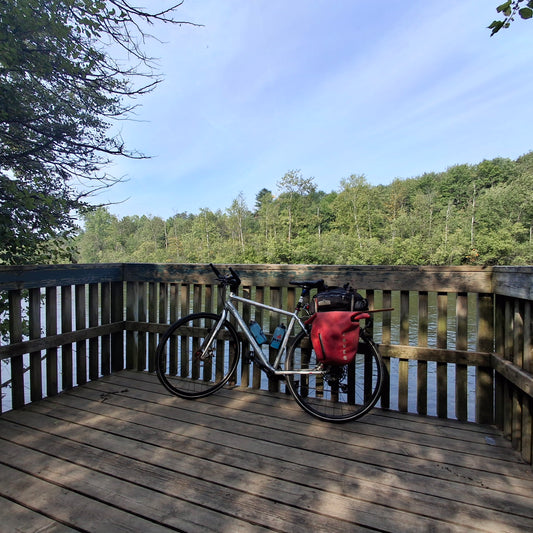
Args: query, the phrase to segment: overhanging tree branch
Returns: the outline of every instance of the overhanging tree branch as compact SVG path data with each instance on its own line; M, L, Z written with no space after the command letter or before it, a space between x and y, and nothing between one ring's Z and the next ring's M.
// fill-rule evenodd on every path
M183 2L153 12L133 5L127 0L63 0L59 2L47 0L5 0L0 3L0 178L2 185L0 192L0 217L4 224L20 224L16 228L5 227L0 240L0 262L32 261L36 257L43 260L39 248L46 238L68 235L75 227L73 214L90 208L88 197L122 180L105 173L105 166L115 157L142 159L148 157L127 147L119 134L112 133L111 127L113 122L130 118L137 105L133 100L154 90L162 80L144 46L149 36L146 28L156 23L178 25L195 23L177 20L176 12ZM109 43L115 43L136 60L136 65L124 64L110 54ZM22 240L25 219L29 237ZM34 231L42 223L43 232ZM10 217L9 212L17 212L17 217ZM50 202L51 198L64 200Z

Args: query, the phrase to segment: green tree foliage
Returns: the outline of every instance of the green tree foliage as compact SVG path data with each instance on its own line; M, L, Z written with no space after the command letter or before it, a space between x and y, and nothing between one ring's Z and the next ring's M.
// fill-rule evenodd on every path
M495 20L487 27L492 30L491 35L492 36L503 28L508 28L515 19L517 15L521 18L525 20L533 18L533 0L508 0L496 8L497 12L503 14L504 18L503 20Z
M514 160L499 158L483 161L476 165L456 165L441 173L431 173L405 180L396 179L388 185L371 186L363 175L355 175L340 180L338 189L329 193L318 190L313 178L304 178L300 171L289 171L278 182L279 197L266 188L258 192L253 212L247 207L243 195L239 194L227 209L216 211L205 208L196 214L181 213L165 221L158 217L114 217L104 207L86 215L85 231L79 235L80 262L130 261L151 262L291 263L326 264L426 264L449 265L472 264L533 264L533 156L532 152Z
M175 6L158 13L151 13L132 6L127 0L0 0L0 253L0 263L17 264L28 262L36 263L63 260L71 251L65 244L75 228L75 216L89 207L87 197L100 189L113 185L117 180L105 173L105 166L116 156L143 157L126 148L121 138L110 130L114 120L126 118L132 109L132 99L152 90L159 80L141 46L146 35L142 28L155 21L174 23ZM137 58L138 68L124 67L120 57L111 57L109 50Z

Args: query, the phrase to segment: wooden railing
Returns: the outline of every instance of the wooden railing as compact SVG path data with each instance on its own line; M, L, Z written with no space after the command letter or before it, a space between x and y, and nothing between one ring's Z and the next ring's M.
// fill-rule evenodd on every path
M356 266L235 265L243 281L241 291L257 300L292 309L299 292L288 284L291 279L324 279L331 285L342 285L348 280L369 299L372 307L395 307L394 311L375 316L374 332L389 371L389 378L380 403L383 408L498 425L527 462L532 463L533 360L531 334L531 305L533 298L533 267L408 267ZM170 322L194 310L218 311L219 303L211 269L204 265L102 264L90 265L0 267L0 296L6 307L3 313L4 345L0 346L2 397L0 405L2 412L42 398L124 368L153 371L158 337ZM239 369L238 383L244 386L273 389L277 385L263 381L260 371L243 363ZM254 318L262 323L267 333L277 325L275 318L259 313Z

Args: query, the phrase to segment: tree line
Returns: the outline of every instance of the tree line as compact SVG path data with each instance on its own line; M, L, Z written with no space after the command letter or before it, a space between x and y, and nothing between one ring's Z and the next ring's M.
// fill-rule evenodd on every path
M336 190L329 192L318 190L314 178L304 177L299 170L288 171L276 184L276 191L264 188L257 193L254 207L248 207L241 192L226 209L201 208L197 213L178 213L166 220L156 216L127 216L120 219L103 206L86 215L83 229L76 240L77 262L182 262L253 263L457 265L466 264L532 264L533 258L533 151L516 159L498 158L472 165L466 164L455 165L440 173L431 172L415 178L395 180L388 185L371 185L363 174L341 179Z

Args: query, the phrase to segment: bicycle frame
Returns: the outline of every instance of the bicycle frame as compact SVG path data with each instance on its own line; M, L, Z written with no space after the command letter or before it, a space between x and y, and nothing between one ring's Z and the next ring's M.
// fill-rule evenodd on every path
M205 341L202 347L202 353L201 358L208 357L209 348L224 323L230 315L234 317L239 326L252 347L255 354L259 360L259 366L266 372L271 375L278 376L283 376L291 374L318 374L323 373L321 369L313 370L315 369L292 371L279 369L279 365L286 354L290 335L296 324L299 324L303 331L307 328L298 315L303 303L303 295L300 296L295 312L288 311L241 297L230 291L229 299L224 299L224 307L219 320L215 328ZM273 364L268 361L261 347L249 330L247 325L233 302L238 302L286 316L290 318L288 325L276 358Z

